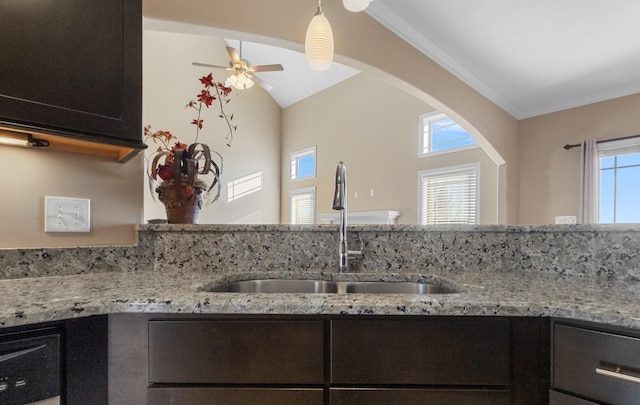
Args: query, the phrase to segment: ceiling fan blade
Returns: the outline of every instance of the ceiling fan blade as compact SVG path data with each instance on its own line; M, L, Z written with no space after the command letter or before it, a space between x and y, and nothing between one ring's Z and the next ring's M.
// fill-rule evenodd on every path
M281 64L271 64L269 65L268 65L251 66L251 69L256 72L280 71L281 71L285 70Z
M231 58L231 60L234 65L239 64L240 64L241 66L242 62L239 55L237 50L235 48L228 46L226 46L226 48Z
M252 80L259 85L269 92L274 89L274 86L261 79L257 76L253 75L251 79Z
M214 68L225 69L229 69L229 67L225 66L216 65L201 63L196 62L192 62L193 67L194 66L205 67Z

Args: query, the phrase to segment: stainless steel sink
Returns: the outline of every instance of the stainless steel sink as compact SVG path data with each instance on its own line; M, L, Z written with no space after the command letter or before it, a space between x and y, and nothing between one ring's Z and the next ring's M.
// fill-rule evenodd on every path
M351 282L346 285L346 293L384 294L446 294L455 292L453 289L436 284L415 282L396 282L375 281L371 282Z
M456 291L450 288L436 284L415 282L371 281L336 281L314 280L268 279L249 280L233 282L218 286L207 291L216 292L265 293L342 293L377 294L442 294L455 293Z
M219 286L211 290L213 292L231 292L254 293L337 293L338 289L337 283L331 281L317 280L300 280L278 279L265 279L263 280L250 280L234 282Z

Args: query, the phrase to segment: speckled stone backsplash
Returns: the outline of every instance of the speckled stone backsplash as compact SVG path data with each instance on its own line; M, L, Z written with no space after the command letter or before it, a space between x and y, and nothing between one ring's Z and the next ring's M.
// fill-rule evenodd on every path
M415 273L460 271L464 270L550 272L569 275L594 276L623 279L640 279L640 225L546 226L525 227L511 226L444 226L427 228L416 226L375 226L354 226L349 228L349 248L354 251L362 246L363 258L351 262L353 272L408 272ZM193 226L157 225L146 225L139 228L141 233L150 233L149 241L153 246L155 269L176 268L222 272L253 271L336 271L338 237L337 226L275 226L197 225Z
M146 269L153 267L153 252L151 240L154 235L140 231L138 239L138 246L108 247L51 248L25 249L0 249L0 279L10 279L32 277L70 275L97 273L134 271L139 268Z
M349 227L349 249L356 250L362 248L363 258L352 262L352 272L381 273L387 272L400 273L455 272L467 269L508 272L513 271L542 272L584 276L598 276L614 279L640 279L640 225L516 226L445 226L435 227L370 225ZM297 226L275 225L249 226L227 225L138 225L139 245L135 247L112 247L0 250L0 278L14 278L108 272L121 272L153 269L159 271L178 269L221 273L244 271L337 271L338 226Z

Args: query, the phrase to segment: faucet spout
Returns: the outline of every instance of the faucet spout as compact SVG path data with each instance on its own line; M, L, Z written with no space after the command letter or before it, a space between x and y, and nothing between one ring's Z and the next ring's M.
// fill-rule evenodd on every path
M347 209L346 205L347 201L346 193L347 189L346 182L346 168L342 160L337 166L335 176L335 188L333 197L332 208L334 210L346 211Z
M347 194L346 167L342 161L337 165L335 179L335 187L332 205L332 209L340 211L339 238L338 254L339 256L339 273L348 272L349 268L349 258L361 255L361 251L349 251L347 244Z

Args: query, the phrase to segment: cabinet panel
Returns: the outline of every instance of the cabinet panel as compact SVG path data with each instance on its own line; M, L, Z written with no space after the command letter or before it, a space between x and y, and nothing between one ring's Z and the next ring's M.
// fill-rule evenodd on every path
M627 404L636 403L640 397L640 339L633 337L564 325L556 324L554 328L553 357L553 386L562 390L575 393L588 398L613 404Z
M412 320L396 319L336 319L331 321L331 382L342 384L378 384L503 385L510 385L510 332L508 320L488 318L463 318L451 319L426 318Z
M149 355L150 383L205 383L238 384L322 384L324 372L323 360L324 352L324 325L322 320L261 320L244 319L240 320L153 320L149 322Z
M551 390L549 393L549 404L552 405L596 405L596 403L585 400L555 391Z
M142 88L142 9L140 0L71 0L39 1L7 0L0 3L0 54L4 55L0 70L0 123L24 129L38 129L55 134L65 134L82 139L127 142L142 145Z
M426 404L433 405L468 404L479 405L510 405L510 391L461 390L454 390L442 389L438 390L420 389L330 389L330 405L422 405Z
M315 405L324 405L323 390L319 388L315 389L289 389L267 388L263 389L255 388L191 388L177 387L175 388L149 388L149 405L185 405L208 404L241 405L253 404L268 405L290 405L294 404Z
M109 351L108 332L108 317L104 315L92 316L72 319L65 321L66 335L66 368L67 372L66 383L66 399L64 403L68 405L82 405L86 404L99 405L108 405L108 355Z

